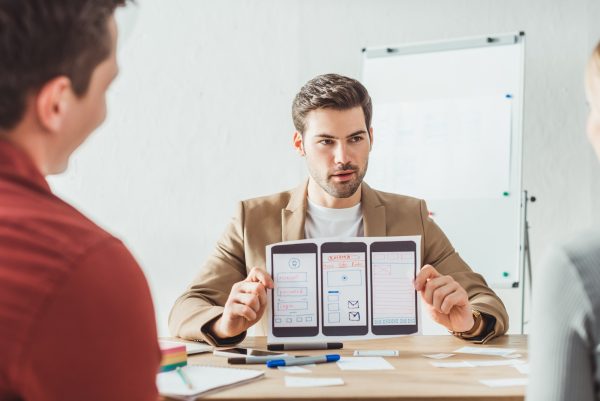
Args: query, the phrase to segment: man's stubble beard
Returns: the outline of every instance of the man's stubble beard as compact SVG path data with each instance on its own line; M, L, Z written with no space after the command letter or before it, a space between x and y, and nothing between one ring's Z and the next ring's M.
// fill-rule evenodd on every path
M355 170L356 178L350 181L335 184L331 181L328 173L324 176L322 176L320 171L316 171L309 167L310 175L321 188L330 195L336 198L348 198L355 194L363 180L368 168L368 160L367 160L363 169L361 170L356 166L349 163L336 170L338 171L349 170Z

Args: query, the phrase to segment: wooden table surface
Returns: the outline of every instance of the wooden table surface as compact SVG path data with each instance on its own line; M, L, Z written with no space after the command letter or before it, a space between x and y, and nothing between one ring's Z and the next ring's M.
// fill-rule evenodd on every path
M265 377L256 381L209 394L202 399L235 400L268 400L273 399L296 400L322 399L341 400L454 400L524 400L525 386L497 388L490 388L478 381L484 379L513 378L522 378L527 377L510 366L477 367L471 368L438 368L431 365L432 359L426 358L422 354L441 353L450 353L463 346L514 348L521 355L523 360L527 360L527 336L511 335L498 338L485 345L475 345L451 336L410 336L398 338L345 342L343 350L321 351L307 351L287 352L296 355L317 355L327 353L338 353L343 356L352 356L354 349L392 349L401 351L399 356L384 358L394 366L396 370L362 371L343 371L334 363L319 364L310 368L313 373L297 374L293 376L310 377L327 377L342 378L346 384L342 386L303 388L287 388L284 383L284 377L293 375L276 369L270 369L262 365L238 365L234 366L249 369L260 369L265 371ZM215 366L229 366L225 357L216 357L211 354L191 356L188 363ZM449 361L505 359L501 357L464 354L457 355L440 361ZM242 346L262 349L266 349L266 337L250 337L243 342Z

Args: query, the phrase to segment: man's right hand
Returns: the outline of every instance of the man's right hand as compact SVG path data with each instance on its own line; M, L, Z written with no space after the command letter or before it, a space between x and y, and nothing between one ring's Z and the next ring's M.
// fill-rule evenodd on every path
M267 298L266 289L272 289L274 285L272 278L265 270L255 267L249 273L246 279L233 285L222 315L211 325L211 332L218 337L222 339L234 337L242 333L261 319L267 305Z

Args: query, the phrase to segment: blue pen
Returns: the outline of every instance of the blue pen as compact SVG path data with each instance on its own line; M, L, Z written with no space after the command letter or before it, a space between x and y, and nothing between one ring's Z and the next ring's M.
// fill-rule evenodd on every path
M267 367L274 368L280 366L291 366L313 364L321 363L334 362L340 360L340 355L336 354L331 354L329 355L325 355L312 357L294 358L274 359L276 360L267 361Z

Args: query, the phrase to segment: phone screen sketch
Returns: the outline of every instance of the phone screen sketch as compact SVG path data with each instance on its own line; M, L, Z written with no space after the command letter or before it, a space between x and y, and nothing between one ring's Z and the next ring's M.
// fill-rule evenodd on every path
M368 330L367 286L366 282L367 278L366 262L367 248L365 243L354 243L331 242L322 244L321 251L322 272L321 276L322 286L322 310L323 334L332 336L359 335L367 334Z
M301 244L279 245L272 248L272 259L271 264L274 283L274 288L271 292L273 309L272 318L273 335L277 337L293 337L314 336L318 335L318 280L317 275L318 249L316 244Z
M410 334L418 332L417 321L417 294L413 286L413 281L416 276L416 243L411 241L373 242L370 247L371 273L372 333L380 335Z

